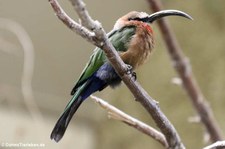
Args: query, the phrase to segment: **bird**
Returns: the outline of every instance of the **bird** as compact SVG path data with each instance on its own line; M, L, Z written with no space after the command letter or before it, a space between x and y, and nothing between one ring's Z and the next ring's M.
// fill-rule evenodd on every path
M178 10L163 10L154 13L150 15L144 12L132 11L118 19L115 24L112 30L107 35L109 40L117 51L123 62L127 65L128 71L130 71L133 77L136 79L136 73L133 71L141 65L148 59L151 54L154 47L155 42L153 32L151 25L154 21L167 16L180 16L185 18L192 19L192 17L186 13ZM50 138L56 142L59 142L62 138L73 116L82 103L93 93L97 91L101 91L108 86L114 88L120 84L121 84L121 79L112 66L106 56L103 50L97 47L96 47L90 57L90 59L83 70L78 80L73 88L71 92L72 97L58 120L55 125L50 136Z

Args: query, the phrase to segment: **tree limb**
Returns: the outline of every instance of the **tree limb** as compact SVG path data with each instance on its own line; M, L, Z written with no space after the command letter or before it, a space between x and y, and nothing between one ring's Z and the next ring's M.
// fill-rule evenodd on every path
M160 132L152 127L134 118L120 110L106 102L102 99L92 95L90 97L103 108L108 111L108 113L109 117L122 122L134 128L151 137L156 140L160 143L165 147L167 148L168 146L167 142L164 135Z
M225 147L225 141L218 141L210 145L203 148L204 149L224 149Z
M89 42L90 42L95 45L96 45L96 43L93 38L95 37L95 33L90 31L86 28L84 27L80 24L76 22L66 14L57 1L58 0L49 0L49 4L50 3L52 7L55 12L56 16L69 28L73 31L75 32L85 39Z
M34 48L31 40L29 36L25 30L21 25L16 22L12 20L1 18L0 19L0 28L4 28L15 34L19 41L22 47L22 49L24 53L23 72L22 74L21 83L22 94L24 99L24 102L26 106L32 117L37 125L43 125L44 122L43 117L37 104L35 99L34 98L32 86L32 81L34 65Z
M80 34L83 38L88 38L88 41L89 41L93 43L95 42L89 40L90 39L96 40L95 45L102 49L105 53L110 62L120 77L130 90L134 96L136 100L140 102L143 106L149 113L159 128L165 136L168 144L168 148L173 149L181 149L185 148L181 141L179 136L174 127L160 109L157 103L153 98L149 96L147 92L140 86L138 82L133 80L129 74L127 74L127 68L126 66L119 56L115 49L109 41L105 32L101 25L95 21L91 21L96 23L95 24L94 26L98 26L95 28L91 27L91 31L94 31L94 33L99 36L94 38L92 37L85 37L84 35L89 35L83 33L81 34L79 29L75 29L76 33ZM74 21L70 21L65 13L61 13L55 8L60 8L60 7L56 0L49 0L49 1L53 8L60 20L68 26L74 26ZM84 7L80 9L76 7L83 6L83 4L78 4L84 2L80 0L73 0L72 4L75 5L75 9L77 11L78 15L81 14L89 14L84 12L87 11ZM85 21L88 21L86 17L81 17L83 25ZM90 27L86 26L89 30L90 33ZM63 15L65 16L60 16Z
M158 21L159 28L166 44L168 52L174 65L174 67L182 80L182 85L183 83L184 88L189 96L192 103L197 112L200 117L202 122L209 134L212 142L219 141L217 140L222 140L222 136L221 132L222 132L217 123L213 115L213 113L206 99L202 93L200 88L192 72L191 66L189 62L189 60L184 54L176 38L169 25L168 21L165 20L167 19L162 19ZM161 4L160 0L148 0L150 8L155 12L160 11L162 8L162 4Z

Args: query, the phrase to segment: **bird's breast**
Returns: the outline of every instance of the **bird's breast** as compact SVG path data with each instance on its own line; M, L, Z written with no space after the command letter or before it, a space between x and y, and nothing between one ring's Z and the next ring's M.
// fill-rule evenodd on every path
M120 53L120 55L122 59L125 63L130 65L134 68L136 68L144 63L148 58L151 53L154 46L154 42L153 33L148 31L146 28L141 27L137 27L136 32L136 33L131 40L128 46L128 48L126 52Z

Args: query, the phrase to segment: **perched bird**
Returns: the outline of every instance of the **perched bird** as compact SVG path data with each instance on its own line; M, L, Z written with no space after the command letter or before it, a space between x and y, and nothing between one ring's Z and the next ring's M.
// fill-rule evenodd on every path
M153 21L166 16L174 15L181 16L187 18L192 19L189 15L183 12L176 10L164 10L148 15L147 13L134 11L128 13L117 20L112 31L108 33L108 38L118 52L122 60L134 70L145 62L151 53L154 46L154 42L153 31L150 25ZM57 142L62 138L71 119L83 101L87 98L93 93L97 91L101 91L108 86L114 87L120 84L121 78L117 74L106 57L104 53L100 48L96 48L91 56L89 61L84 69L81 74L80 77L71 92L72 98L66 107L64 111L58 120L52 132L50 137Z

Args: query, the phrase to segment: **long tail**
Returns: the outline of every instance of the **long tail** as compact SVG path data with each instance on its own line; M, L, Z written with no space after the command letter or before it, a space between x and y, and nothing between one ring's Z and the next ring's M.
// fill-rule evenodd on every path
M59 142L63 136L66 130L68 125L74 114L77 110L83 101L81 97L79 96L80 97L72 96L74 97L70 100L74 100L71 106L65 109L65 110L60 117L57 122L51 134L50 138L56 140L54 141ZM75 99L76 98L78 99Z
M59 142L63 136L65 132L70 121L77 110L83 101L94 92L95 92L98 90L100 90L106 86L104 82L98 78L94 76L93 76L82 85L76 92L66 107L63 113L58 120L51 134L50 138L56 140L54 141Z

